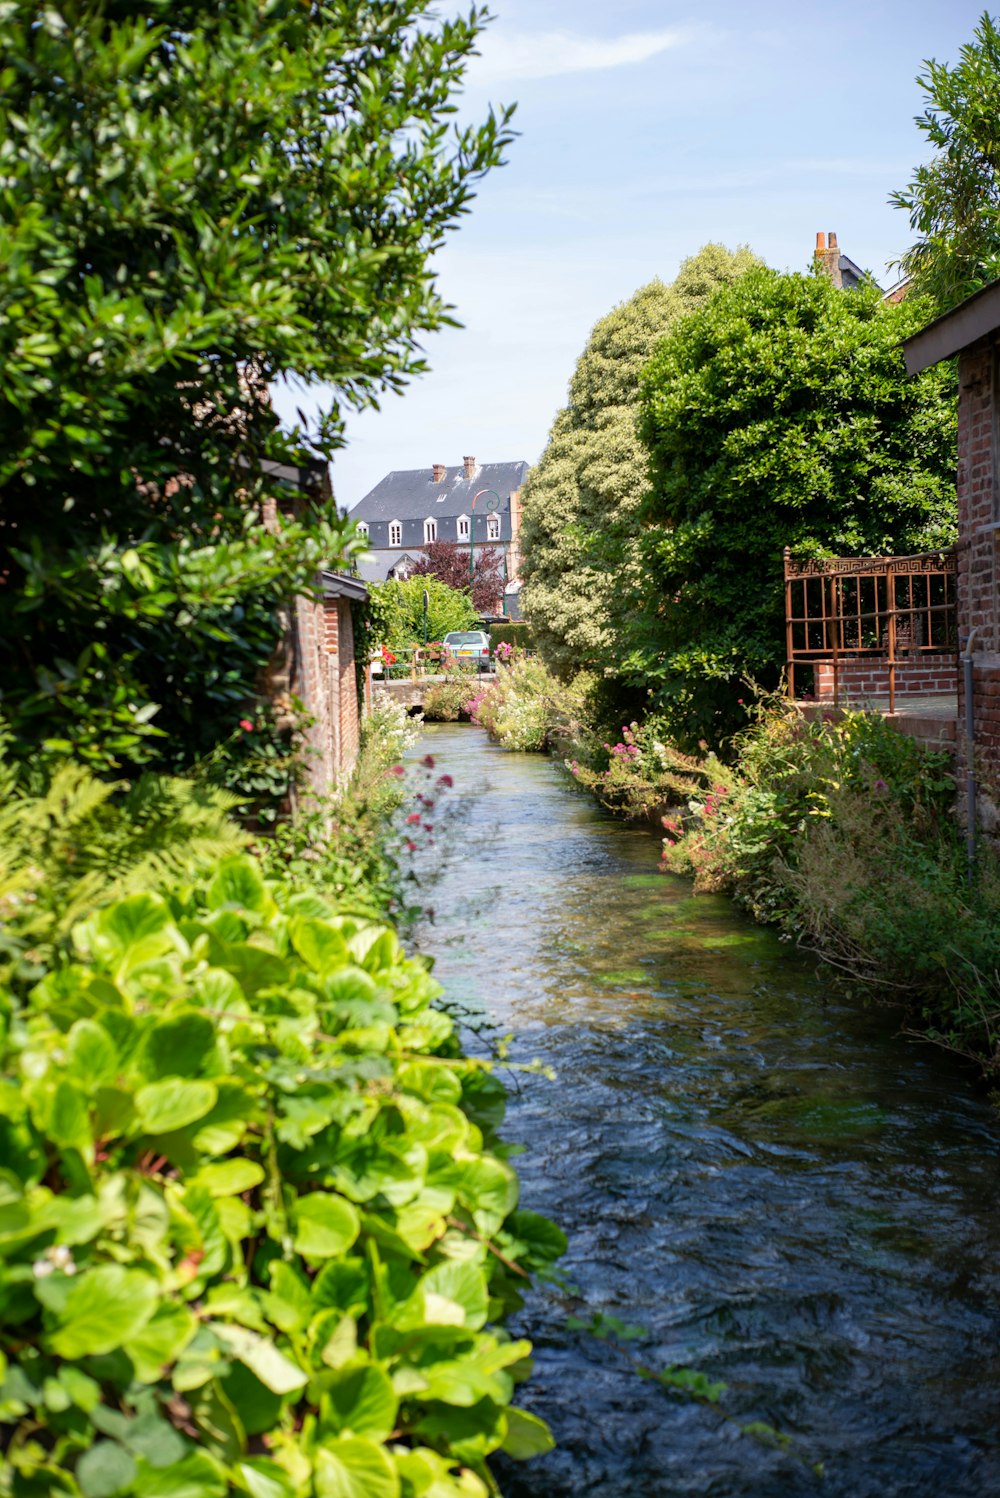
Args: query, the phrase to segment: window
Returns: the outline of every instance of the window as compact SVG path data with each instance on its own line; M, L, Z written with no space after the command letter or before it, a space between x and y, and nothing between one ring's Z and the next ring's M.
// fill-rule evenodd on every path
M436 519L429 517L424 520L424 540L425 544L437 540L437 524Z
M457 535L459 540L468 540L470 536L470 523L468 515L460 515L457 521Z
M369 528L368 523L360 520L357 524L358 533L362 536L367 539L369 535Z
M389 523L388 531L389 545L392 547L400 547L402 538L402 529L400 521L393 521Z
M499 540L500 536L500 520L499 516L493 515L489 515L487 521L487 539L493 541Z

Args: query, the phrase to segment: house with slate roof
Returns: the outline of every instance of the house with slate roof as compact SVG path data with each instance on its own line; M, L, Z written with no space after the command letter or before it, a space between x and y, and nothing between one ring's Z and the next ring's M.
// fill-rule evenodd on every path
M474 457L465 456L461 465L432 464L422 469L391 471L348 512L369 539L369 556L358 564L359 575L367 582L380 582L391 576L405 577L430 541L451 541L463 546L495 546L502 549L505 575L505 612L516 618L520 560L521 491L529 468L525 461L478 464Z

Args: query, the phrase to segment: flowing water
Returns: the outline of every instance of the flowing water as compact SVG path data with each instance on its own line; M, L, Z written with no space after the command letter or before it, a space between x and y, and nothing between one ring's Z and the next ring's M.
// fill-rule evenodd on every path
M521 1144L522 1204L559 1220L571 1242L563 1267L579 1294L533 1293L515 1328L535 1341L536 1370L519 1401L547 1419L559 1443L555 1452L525 1465L497 1465L505 1498L665 1498L685 1494L740 1498L817 1494L829 1498L978 1498L1000 1494L1000 1121L968 1076L941 1053L897 1037L893 1015L848 1001L813 966L715 897L692 897L686 882L657 874L657 838L611 820L543 757L503 753L474 728L428 727L419 746L455 779L448 852L427 895L436 913L417 933L452 1001L515 1039L512 1056L553 1066L559 1077L515 1076L505 1135ZM672 1395L637 1374L636 1367L692 1366L728 1384L717 1408ZM643 1339L621 1344L567 1328L568 1318L598 1313L644 1327ZM741 1429L759 1421L792 1442L777 1448Z

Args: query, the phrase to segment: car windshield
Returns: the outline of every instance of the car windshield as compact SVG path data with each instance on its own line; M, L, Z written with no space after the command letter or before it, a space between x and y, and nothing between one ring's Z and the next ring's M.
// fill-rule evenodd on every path
M484 636L480 633L462 632L449 632L446 637L446 643L453 645L482 644Z

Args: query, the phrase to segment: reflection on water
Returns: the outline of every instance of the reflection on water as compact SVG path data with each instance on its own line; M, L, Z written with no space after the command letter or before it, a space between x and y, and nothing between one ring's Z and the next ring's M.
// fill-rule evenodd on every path
M997 1118L949 1058L896 1038L892 1016L847 1003L807 962L737 915L724 898L692 897L686 883L658 875L656 837L612 821L543 758L504 754L471 727L428 727L420 746L455 778L454 826L432 895L436 919L417 934L453 1002L515 1037L516 1059L539 1058L557 1070L558 1082L523 1075L511 1099L506 1135L527 1147L518 1162L524 1204L557 1218L571 1238L565 1268L587 1307L649 1329L632 1354L648 1365L691 1364L728 1383L724 1414L672 1397L636 1376L625 1350L565 1329L570 1304L535 1294L518 1328L536 1341L536 1372L521 1401L549 1420L560 1446L548 1458L499 1470L505 1498L664 1498L684 1494L745 1498L821 1493L828 1498L992 1498L1000 1492L1000 1274L997 1259L1000 1195ZM790 1450L773 1450L738 1432L749 1421L767 1421L794 1439Z

